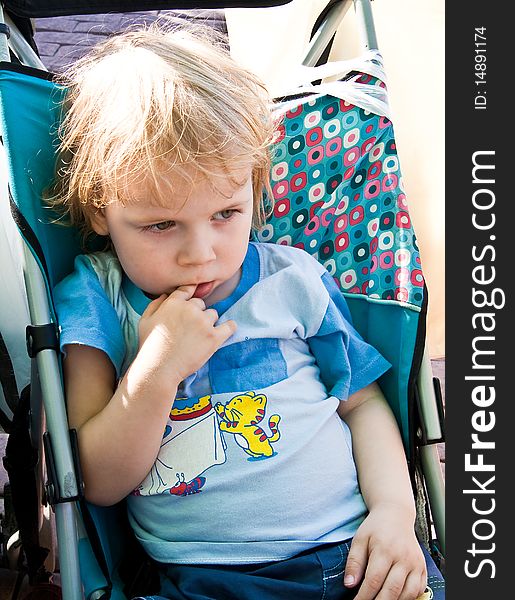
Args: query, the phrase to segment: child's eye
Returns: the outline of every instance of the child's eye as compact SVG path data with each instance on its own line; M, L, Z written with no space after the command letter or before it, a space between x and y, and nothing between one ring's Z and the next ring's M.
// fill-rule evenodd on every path
M212 216L216 220L221 220L221 221L230 219L237 211L234 209L228 209L217 212Z
M160 232L165 231L174 227L175 223L174 221L165 221L153 224L143 227L143 230L147 231Z

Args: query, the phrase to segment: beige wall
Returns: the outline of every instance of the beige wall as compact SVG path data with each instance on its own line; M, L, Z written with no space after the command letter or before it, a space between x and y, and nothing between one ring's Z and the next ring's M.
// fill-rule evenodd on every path
M444 357L445 353L444 338L444 63L444 0L374 0L372 6L379 48L384 58L388 84L389 96L400 161L413 224L417 235L425 275L429 291L428 346L430 358ZM266 9L232 9L226 11L232 51L236 58L254 70L272 87L284 81L294 66L301 62L313 24L327 0L293 0L289 5ZM341 26L332 51L332 58L346 59L359 55L361 47L354 11L351 6Z

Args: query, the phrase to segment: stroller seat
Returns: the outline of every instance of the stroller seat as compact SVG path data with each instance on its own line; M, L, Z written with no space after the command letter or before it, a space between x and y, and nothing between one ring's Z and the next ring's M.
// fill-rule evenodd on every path
M380 54L373 51L340 69L336 83L300 86L295 93L277 100L274 110L280 122L271 175L274 198L273 213L265 226L255 236L258 241L297 246L314 255L333 277L345 296L355 328L391 362L392 368L379 381L398 421L423 516L431 518L420 468L420 445L435 442L426 435L420 440L421 400L420 372L424 373L425 322L427 295L417 243L409 215L392 124L389 115ZM66 91L55 84L47 72L2 62L0 74L2 137L8 157L11 203L24 244L25 276L32 323L31 337L36 374L31 383L34 401L43 402L48 433L46 447L58 534L59 561L66 598L126 598L124 574L131 569L123 559L124 551L133 545L122 505L106 509L84 504L81 494L80 468L68 430L56 335L57 320L52 304L52 287L72 269L74 258L81 250L77 232L59 225L51 211L41 204L41 195L53 178L57 127L61 117L61 103ZM419 536L427 551L435 547L430 522L419 523Z

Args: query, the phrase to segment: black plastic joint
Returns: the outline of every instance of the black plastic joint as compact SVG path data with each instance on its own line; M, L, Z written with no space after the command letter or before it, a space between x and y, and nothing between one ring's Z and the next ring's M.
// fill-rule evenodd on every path
M50 439L50 435L48 431L43 434L43 442L45 453L47 472L47 481L45 487L47 503L53 506L60 503L80 501L84 496L84 484L81 471L78 453L78 444L77 433L75 429L70 429L69 432L72 455L74 465L77 489L77 494L72 496L63 496L59 493L60 488L56 468L52 445Z
M0 23L0 34L5 34L8 40L10 37L10 29L8 25L4 23Z
M59 342L56 324L50 323L43 325L30 325L26 327L26 337L27 351L30 358L34 358L41 350L52 349L59 353Z

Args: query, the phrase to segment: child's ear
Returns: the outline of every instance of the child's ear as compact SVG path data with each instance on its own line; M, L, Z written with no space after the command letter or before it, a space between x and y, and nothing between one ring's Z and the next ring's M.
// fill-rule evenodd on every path
M101 236L105 236L109 235L109 230L105 213L104 209L99 208L91 216L91 227L95 233Z

